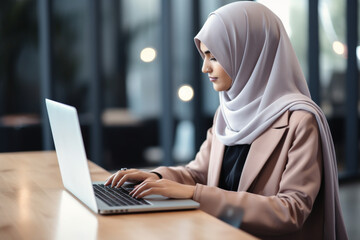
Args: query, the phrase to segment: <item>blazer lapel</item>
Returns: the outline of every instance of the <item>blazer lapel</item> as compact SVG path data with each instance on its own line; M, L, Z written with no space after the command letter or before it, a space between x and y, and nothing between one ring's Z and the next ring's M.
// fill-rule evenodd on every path
M255 140L252 144L246 160L240 180L238 191L247 191L253 182L272 153L284 134L288 125L289 111L286 111L273 125Z

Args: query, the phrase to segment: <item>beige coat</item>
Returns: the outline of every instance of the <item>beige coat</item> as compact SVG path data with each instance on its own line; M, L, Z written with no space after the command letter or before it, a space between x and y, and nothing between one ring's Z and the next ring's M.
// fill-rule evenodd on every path
M312 114L305 111L297 111L291 112L287 111L267 130L255 140L252 144L245 163L237 192L227 191L217 188L225 146L217 139L211 128L208 130L207 137L195 159L184 167L161 167L156 169L164 178L187 184L197 185L192 199L199 202L201 209L215 216L219 216L227 205L244 209L244 214L241 229L263 239L322 239L323 229L323 212L324 200L322 182L322 153L318 126L315 118Z

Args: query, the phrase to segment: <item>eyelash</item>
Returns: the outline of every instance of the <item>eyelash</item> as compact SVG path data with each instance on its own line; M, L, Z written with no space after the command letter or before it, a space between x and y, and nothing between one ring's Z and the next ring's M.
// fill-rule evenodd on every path
M217 61L216 58L213 57L209 59L212 61Z

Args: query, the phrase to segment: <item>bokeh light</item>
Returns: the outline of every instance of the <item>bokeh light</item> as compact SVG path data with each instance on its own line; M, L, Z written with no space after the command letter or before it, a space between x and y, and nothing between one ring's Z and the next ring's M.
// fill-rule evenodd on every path
M332 45L334 52L339 55L344 55L346 50L346 46L342 43L339 41L334 41Z
M144 62L151 62L155 60L156 56L156 50L154 48L148 47L146 48L145 48L141 51L140 55L140 59Z
M187 102L193 99L194 93L194 92L193 88L189 85L184 85L180 87L178 91L178 95L179 97L182 101Z

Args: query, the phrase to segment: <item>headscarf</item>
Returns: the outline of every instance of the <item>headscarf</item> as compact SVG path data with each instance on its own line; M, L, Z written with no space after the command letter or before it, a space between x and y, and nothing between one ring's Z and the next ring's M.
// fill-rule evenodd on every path
M229 90L219 92L220 104L220 109L215 121L215 134L222 143L229 146L243 144L250 144L259 136L286 111L303 110L310 112L316 117L318 124L322 142L325 190L325 218L324 235L326 240L346 236L338 195L338 178L335 151L330 130L323 112L311 99L306 81L288 36L279 18L261 3L241 1L226 5L211 13L200 31L195 38L195 43L202 57L205 58L200 48L200 42L204 43L211 53L217 60L232 80L232 85Z

